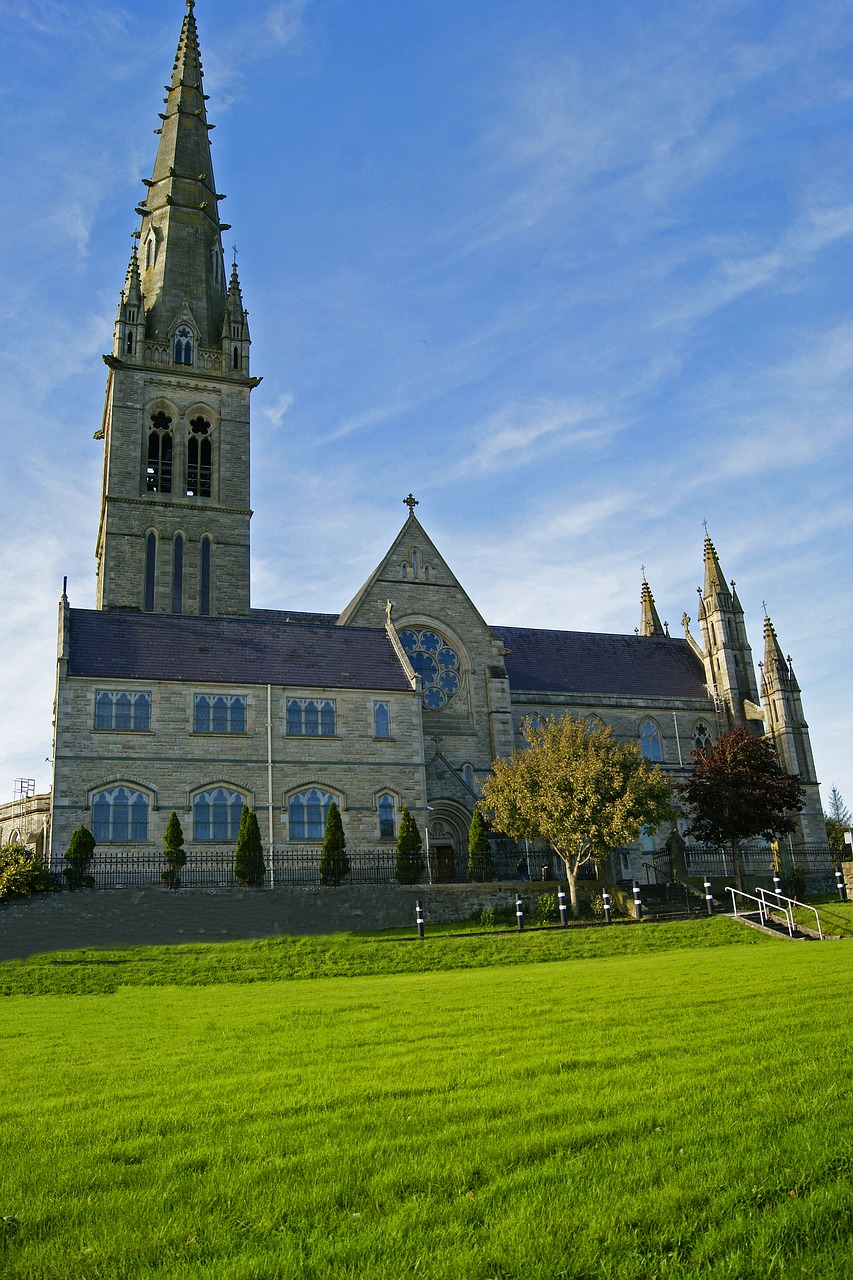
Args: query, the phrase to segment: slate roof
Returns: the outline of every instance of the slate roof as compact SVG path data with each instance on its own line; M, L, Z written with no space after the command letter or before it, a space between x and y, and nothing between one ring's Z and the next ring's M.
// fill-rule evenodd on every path
M511 690L543 692L685 699L708 699L703 666L685 640L671 637L620 635L494 626L491 633L503 640L510 652L505 661Z
M108 679L168 680L198 683L291 685L296 687L409 691L411 687L384 630L288 621L288 614L263 610L244 618L196 617L74 609L70 613L69 675Z

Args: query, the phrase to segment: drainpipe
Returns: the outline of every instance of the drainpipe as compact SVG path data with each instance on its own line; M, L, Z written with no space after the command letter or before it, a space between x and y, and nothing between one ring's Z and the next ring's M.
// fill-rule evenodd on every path
M267 769L268 803L269 852L270 874L270 887L274 888L274 830L273 807L273 778L272 745L271 694L271 685L267 684Z
M678 756L679 766L683 768L683 762L678 729L676 713L673 710L672 714L674 725L677 748Z

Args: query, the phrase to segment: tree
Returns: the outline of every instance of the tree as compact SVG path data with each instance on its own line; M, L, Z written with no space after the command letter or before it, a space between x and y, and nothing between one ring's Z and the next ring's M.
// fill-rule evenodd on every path
M329 806L319 867L320 883L327 886L338 886L350 871L350 864L346 852L346 841L340 813L336 804L333 800Z
M82 825L72 833L64 859L68 865L63 869L62 874L70 890L94 887L94 878L88 873L96 844L94 837L89 829Z
M655 826L673 816L670 783L658 768L642 758L637 743L619 744L608 726L595 726L567 714L559 720L525 721L521 730L528 746L492 763L492 776L484 783L481 805L496 827L516 839L545 839L564 862L573 914L580 915L576 878L582 865L603 859L616 846L636 840L642 826Z
M744 726L725 733L714 747L693 752L695 763L689 780L678 785L677 790L692 820L689 833L708 843L728 846L732 854L736 888L741 889L740 841L758 837L770 839L795 829L796 821L792 815L802 809L804 793L797 777L785 773L769 737L756 737Z
M828 842L831 852L839 859L851 856L851 847L844 839L845 832L849 831L853 825L853 818L844 803L841 795L837 788L833 787L830 793L828 810L824 813Z
M421 834L408 808L404 806L402 810L397 845L395 872L396 879L399 884L413 884L417 882L424 870L424 863Z
M161 880L170 889L177 890L181 883L180 870L186 865L187 857L184 847L184 838L180 821L176 812L173 809L168 820L164 836L163 855L167 865L166 869L161 873Z
M51 873L45 865L41 856L34 849L18 843L8 843L0 847L0 902L16 898L25 898L37 893L58 891L62 886L58 876Z
M494 878L494 866L491 845L488 836L488 825L479 809L475 809L469 829L468 846L468 864L467 875L469 881L486 881Z
M263 854L263 846L256 812L243 806L235 850L234 875L240 885L246 887L258 887L265 881L266 869Z

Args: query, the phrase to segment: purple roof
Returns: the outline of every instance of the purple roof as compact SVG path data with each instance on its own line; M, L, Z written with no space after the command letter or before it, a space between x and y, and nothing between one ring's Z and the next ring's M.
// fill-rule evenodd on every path
M505 659L511 690L562 693L701 699L708 697L703 666L685 640L668 637L617 635L509 627L491 627L493 634L501 638L511 652Z
M200 683L293 685L309 688L373 689L385 691L408 691L411 687L385 631L288 621L288 614L265 610L243 618L199 617L74 609L70 611L69 675L109 679L167 680Z

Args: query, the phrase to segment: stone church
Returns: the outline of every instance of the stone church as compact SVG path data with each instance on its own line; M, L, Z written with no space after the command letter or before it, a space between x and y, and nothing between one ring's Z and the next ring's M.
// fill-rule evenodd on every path
M523 718L570 713L602 721L675 776L685 774L693 750L738 724L771 734L787 770L802 777L808 798L794 843L824 842L825 833L800 689L767 617L760 681L756 675L740 602L707 536L696 632L675 638L662 626L647 582L642 582L639 627L633 635L610 635L487 623L418 519L411 494L404 523L381 563L342 610L326 614L254 609L250 600L250 395L260 380L251 371L249 329L236 265L226 272L219 210L193 0L187 0L154 166L137 212L140 222L116 316L102 425L103 485L97 540L97 604L94 610L71 608L64 588L59 615L52 825L52 858L60 862L74 828L87 824L101 847L131 852L160 849L169 812L179 812L189 849L233 844L244 803L255 809L268 845L319 849L329 803L338 803L350 847L394 847L402 806L407 805L428 838L435 876L458 874L479 785L494 759L520 746ZM621 854L623 876L638 874L643 858L667 837L647 832Z

